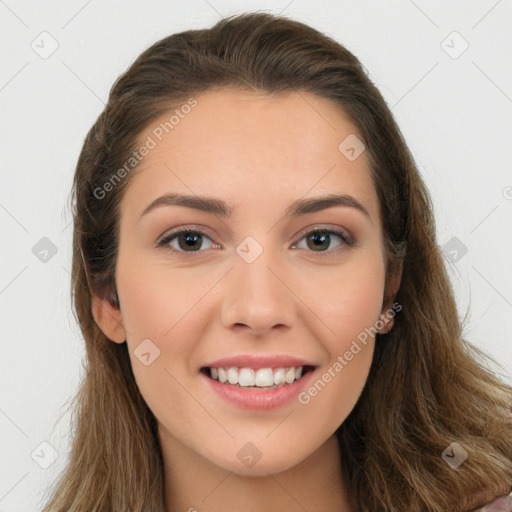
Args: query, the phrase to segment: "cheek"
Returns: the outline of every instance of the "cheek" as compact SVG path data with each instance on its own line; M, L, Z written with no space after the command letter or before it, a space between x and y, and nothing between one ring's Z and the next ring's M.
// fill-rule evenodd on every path
M127 331L127 337L133 343L142 338L159 338L163 332L172 326L169 316L170 305L173 301L172 292L156 280L147 275L127 273L120 281L119 292L121 299L121 308L124 324Z
M371 254L366 258L362 257L325 280L322 293L317 293L315 300L321 318L331 330L322 338L323 344L329 355L329 361L321 370L318 384L312 392L318 394L317 410L334 421L347 416L354 406L365 384L373 357L374 339L381 310L383 297L385 276L383 263Z
M125 328L129 353L135 378L142 393L148 403L153 401L156 389L159 395L170 386L174 389L173 376L181 382L187 375L194 351L201 332L201 319L205 319L204 305L201 299L212 285L209 280L191 279L190 272L175 270L171 272L158 264L144 265L134 258L119 260L117 278L123 322ZM158 400L164 399L160 395Z
M302 276L303 287L300 293L305 297L308 305L329 328L330 336L327 336L331 349L344 352L346 346L362 332L366 329L375 326L381 312L385 280L384 265L378 257L378 252L372 253L368 250L366 254L362 252L335 271L331 269L323 275L317 274L316 279L306 279ZM316 283L313 288L310 283Z
M381 310L384 281L383 272L376 271L366 273L351 273L342 278L332 280L323 293L318 295L318 305L322 305L320 317L331 330L320 338L328 354L328 361L319 369L317 378L305 392L302 403L310 402L315 415L322 424L339 425L348 416L354 407L366 383L374 352L374 339L377 321Z
M185 272L176 271L170 272L168 268L157 263L152 263L134 258L126 258L118 263L117 277L119 295L122 299L121 307L124 324L133 342L140 338L164 339L193 306L200 296L200 290L198 290L195 282L193 287L190 282L190 276Z
M366 383L373 356L373 342L369 342L365 345L360 344L359 348L353 351L349 350L332 359L319 373L317 379L300 395L301 404L306 404L305 408L309 409L319 423L326 425L331 425L333 429L338 428L350 414L357 402ZM347 352L351 354L349 361L346 357Z
M143 272L124 273L119 281L122 286L119 291L120 296L124 298L121 305L126 332L127 346L136 383L145 401L153 413L160 422L179 417L186 407L188 397L181 384L186 381L189 360L194 347L190 337L194 327L193 316L190 312L191 306L184 298L183 286L171 286L162 277L161 268L159 271L146 268Z

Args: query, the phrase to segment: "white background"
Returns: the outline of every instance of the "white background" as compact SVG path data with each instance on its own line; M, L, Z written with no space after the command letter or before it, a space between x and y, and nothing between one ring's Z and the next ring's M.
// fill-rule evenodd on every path
M41 494L63 468L68 452L68 414L58 421L66 401L74 395L82 372L83 343L69 306L72 226L68 199L75 165L85 134L103 108L112 83L148 45L172 33L188 29L210 27L223 16L253 10L264 10L300 19L341 42L359 58L386 99L403 132L433 197L441 247L455 236L467 247L467 253L455 263L446 256L456 294L461 318L470 308L466 337L508 369L500 371L511 384L512 350L512 277L509 267L512 250L512 175L510 162L512 101L512 2L506 0L458 1L312 1L156 0L142 2L85 0L36 2L0 0L0 55L1 155L0 222L2 228L0 290L2 329L0 368L0 512L39 511ZM41 262L31 250L42 237L50 239L58 252L46 262ZM41 442L47 442L59 453L55 462L45 470L32 459L33 451L48 463L52 461L50 448ZM31 47L51 49L52 37L59 47L44 59ZM463 48L463 39L470 45L465 52L453 59ZM52 36L39 36L44 30Z

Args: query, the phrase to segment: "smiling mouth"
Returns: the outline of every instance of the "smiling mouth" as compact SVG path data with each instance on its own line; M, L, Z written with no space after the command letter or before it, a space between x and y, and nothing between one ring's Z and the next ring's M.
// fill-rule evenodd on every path
M274 368L258 368L260 369L228 367L220 368L204 367L199 371L212 380L216 380L223 384L240 388L257 389L273 389L283 387L291 384L301 379L308 373L314 370L316 366L307 365L303 366Z

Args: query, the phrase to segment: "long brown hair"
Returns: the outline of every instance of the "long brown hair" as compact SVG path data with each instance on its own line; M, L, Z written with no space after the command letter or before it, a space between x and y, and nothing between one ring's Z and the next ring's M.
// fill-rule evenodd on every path
M328 99L341 108L356 126L366 147L371 174L379 199L389 274L403 261L403 277L395 300L403 306L390 333L377 336L370 374L358 403L337 431L343 472L354 509L363 512L465 511L510 488L512 481L512 390L485 365L487 356L464 339L453 292L436 236L432 205L427 191L401 133L385 101L356 57L340 44L303 23L264 13L248 13L223 19L210 29L187 31L164 38L142 53L111 89L107 105L87 135L76 168L72 192L74 223L72 275L72 305L86 344L85 375L74 401L72 439L69 464L56 483L43 512L125 511L136 512L164 512L163 465L154 416L145 403L134 380L126 344L112 343L96 325L90 306L93 295L115 299L115 269L118 243L119 205L130 179L130 171L119 180L119 172L137 147L139 134L153 120L204 91L230 86L249 88L263 92L306 91ZM440 455L455 441L469 454L467 460L454 470ZM105 183L116 183L105 194Z

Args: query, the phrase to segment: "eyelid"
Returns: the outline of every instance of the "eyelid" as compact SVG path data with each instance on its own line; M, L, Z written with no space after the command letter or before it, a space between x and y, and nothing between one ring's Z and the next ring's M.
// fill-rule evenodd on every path
M157 240L155 244L157 247L161 246L164 240L170 237L176 236L183 232L197 232L207 237L213 241L213 237L210 231L206 228L196 225L179 225L163 233Z
M350 232L346 229L340 226L336 226L328 224L315 224L304 228L297 234L296 241L291 245L294 245L300 241L304 236L311 234L315 232L331 232L338 235L343 239L346 244L355 245L355 241L353 237ZM327 252L333 252L331 251L324 251Z

